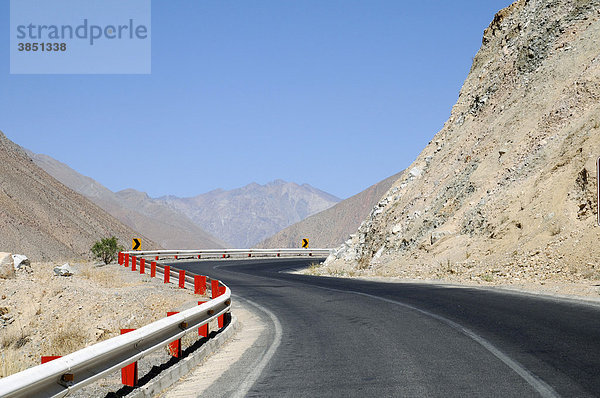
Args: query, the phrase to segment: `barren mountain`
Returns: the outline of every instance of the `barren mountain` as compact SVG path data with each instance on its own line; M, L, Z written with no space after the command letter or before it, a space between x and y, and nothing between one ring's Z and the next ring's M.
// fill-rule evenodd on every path
M401 172L380 182L349 198L338 203L334 206L307 218L284 229L257 245L258 248L271 248L284 247L295 248L300 247L303 238L309 238L311 247L324 248L335 247L341 244L358 228L360 224L369 214L371 210L379 201L393 183L401 177Z
M595 159L600 155L600 1L520 0L499 12L484 33L482 44L449 119L406 172L386 194L348 243L326 261L329 271L474 281L510 283L525 280L537 282L600 279L600 228L596 224L597 207Z
M56 160L50 156L28 152L36 164L59 181L88 198L123 223L138 231L143 231L144 234L164 248L168 249L201 248L218 248L227 247L225 243L207 233L186 217L170 209L162 203L152 199L145 193L129 189L115 193L96 181L77 172L65 164ZM146 242L142 241L143 248L147 248Z
M181 198L169 196L158 199L180 213L185 215L213 235L240 248L250 247L258 242L288 226L339 203L340 199L306 184L300 185L279 180L263 185L253 183L241 188L228 191L219 189L190 198Z
M34 260L53 260L88 257L93 243L103 237L116 236L122 245L129 245L132 237L140 234L124 225L88 200L56 180L35 164L22 148L10 141L0 131L0 251L24 254ZM155 243L145 238L148 248L156 247Z

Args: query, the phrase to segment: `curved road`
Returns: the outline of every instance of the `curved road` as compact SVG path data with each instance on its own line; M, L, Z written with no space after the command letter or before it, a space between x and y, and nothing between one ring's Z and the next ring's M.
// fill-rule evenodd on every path
M219 383L242 389L240 395L267 397L320 397L325 396L348 397L517 397L554 396L575 397L600 396L600 305L486 289L453 287L427 284L385 283L347 279L315 277L285 273L286 270L305 267L316 259L249 260L173 262L179 268L220 279L231 288L236 298L257 308L270 327L253 358L247 358Z

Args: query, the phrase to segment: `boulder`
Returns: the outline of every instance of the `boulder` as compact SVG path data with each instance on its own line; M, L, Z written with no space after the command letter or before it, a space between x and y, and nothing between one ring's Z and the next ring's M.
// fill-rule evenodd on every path
M422 170L421 169L417 167L414 167L409 171L410 177L415 178L421 176L422 172Z
M435 231L431 233L430 242L431 245L435 244L436 242L441 240L449 236L453 235L453 232L449 231Z
M70 267L69 263L66 263L61 266L57 267L55 267L53 271L54 271L55 275L60 276L71 276L74 274L74 270Z
M12 256L14 267L15 270L19 270L28 266L30 266L30 261L26 256L18 254L13 254Z
M11 253L0 252L0 278L5 279L10 279L16 276L14 268L13 261Z

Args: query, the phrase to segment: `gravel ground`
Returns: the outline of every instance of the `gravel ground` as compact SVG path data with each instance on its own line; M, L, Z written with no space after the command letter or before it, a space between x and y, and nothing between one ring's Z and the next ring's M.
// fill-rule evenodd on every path
M34 263L26 270L18 272L15 279L0 279L0 376L4 377L40 363L41 355L64 355L106 339L119 335L121 328L138 328L166 316L166 311L180 311L196 303L200 297L194 295L192 291L179 288L172 284L166 285L156 278L151 278L115 264L104 266L83 262L70 264L76 270L73 276L65 277L55 276L52 269L59 264L49 263ZM169 359L166 349L164 353L157 353L155 357L140 361L140 378L151 368L155 360ZM109 379L95 384L108 386L112 383ZM81 396L99 395L89 393Z

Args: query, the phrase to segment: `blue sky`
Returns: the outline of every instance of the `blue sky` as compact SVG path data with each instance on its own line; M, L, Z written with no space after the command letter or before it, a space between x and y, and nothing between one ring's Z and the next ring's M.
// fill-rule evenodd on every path
M148 75L9 75L9 1L0 1L0 22L4 36L0 44L0 128L11 140L35 152L48 154L116 191L129 187L148 192L152 196L167 195L190 196L218 188L231 189L253 182L264 183L278 178L312 185L344 199L409 166L447 119L480 44L483 32L497 11L512 2L499 0L416 1L382 0L213 1L153 0L152 5L152 73Z

